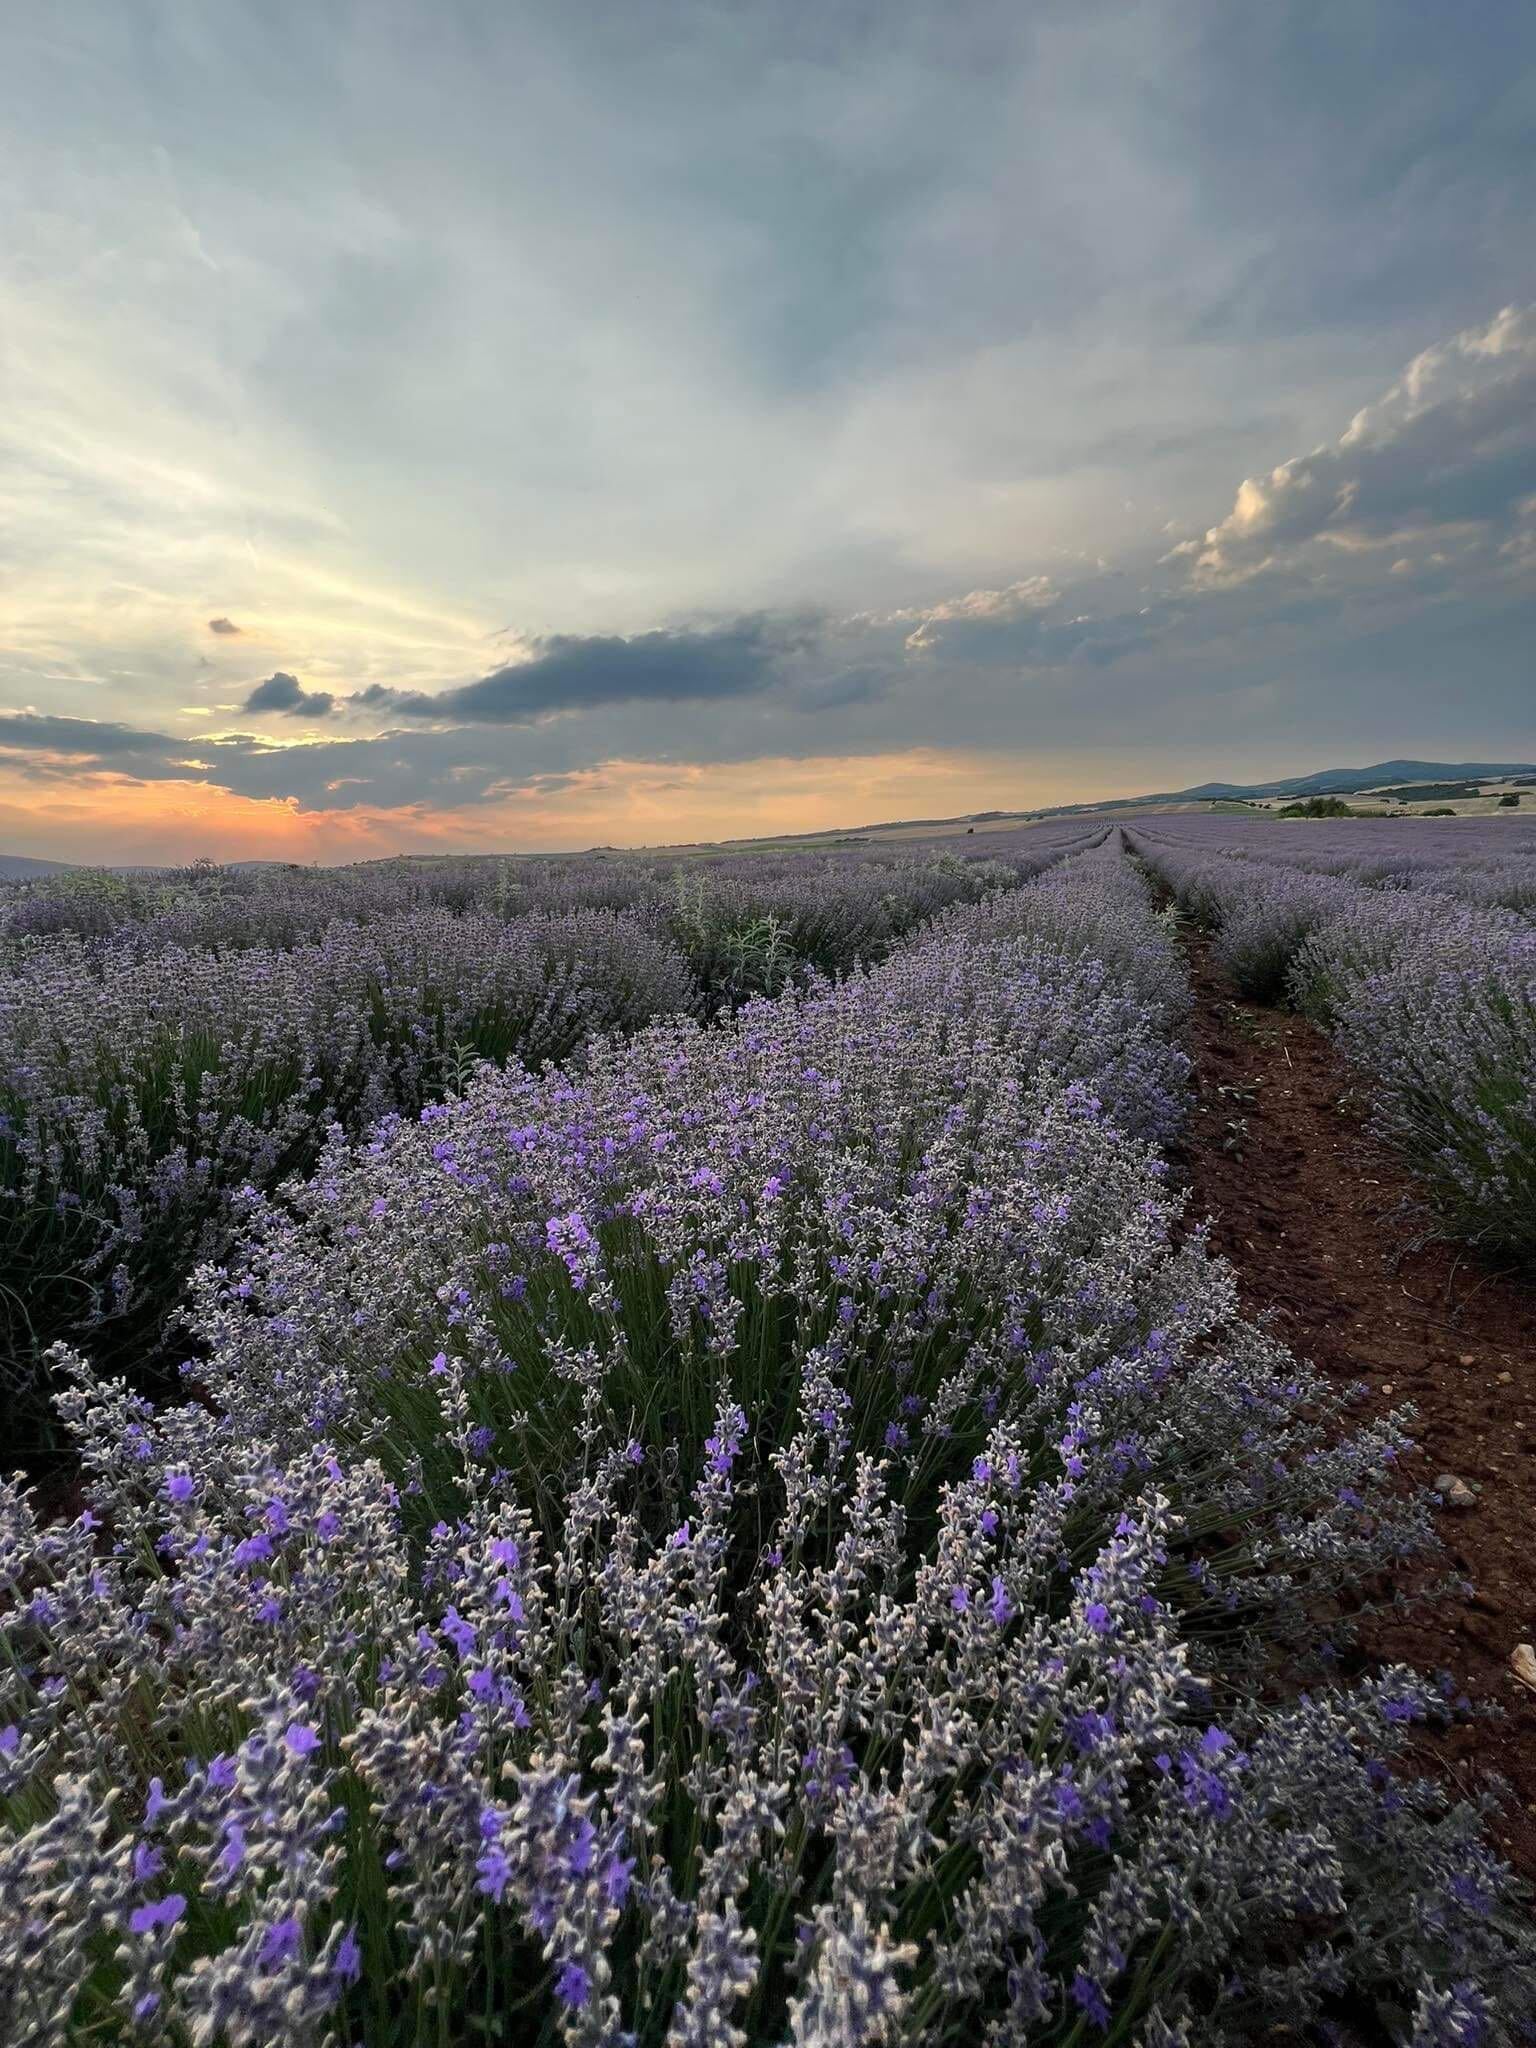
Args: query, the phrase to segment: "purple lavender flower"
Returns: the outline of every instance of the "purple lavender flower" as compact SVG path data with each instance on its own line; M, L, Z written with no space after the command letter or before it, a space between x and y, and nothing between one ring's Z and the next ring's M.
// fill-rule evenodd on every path
M567 2008L578 2009L587 2005L591 1990L591 1978L586 1969L576 1961L567 1961L558 1972L555 1982L555 1995Z
M1071 1993L1074 2003L1082 2010L1090 2021L1101 2030L1107 2030L1110 2022L1110 2010L1102 1988L1095 1979L1080 1971L1072 1978Z
M269 1971L279 1969L298 1955L302 1942L302 1927L299 1919L289 1916L276 1921L265 1930L258 1952L259 1967Z
M168 1929L177 1925L185 1914L187 1902L184 1896L173 1892L156 1901L144 1904L132 1911L129 1921L130 1930L136 1934L147 1934L163 1928Z

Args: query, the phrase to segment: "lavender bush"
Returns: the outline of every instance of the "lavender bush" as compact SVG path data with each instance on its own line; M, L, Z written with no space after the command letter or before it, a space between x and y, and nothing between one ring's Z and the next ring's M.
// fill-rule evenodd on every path
M1406 872L1427 871L1443 877L1536 862L1536 817L1520 813L1437 819L1420 816L1391 819L1306 821L1232 814L1137 816L1129 822L1135 835L1194 852L1241 856L1366 881Z
M1293 967L1294 998L1325 1019L1347 1057L1366 1075L1376 1125L1414 1164L1455 1226L1465 1234L1525 1258L1536 1257L1536 933L1430 898L1352 906L1308 939Z
M1185 1072L1136 982L1051 935L1056 887L1020 892L1017 925L954 912L868 972L750 1003L712 1027L678 1019L591 1044L578 1070L480 1067L460 1094L349 1147L339 1130L309 1183L245 1198L240 1255L198 1276L201 1400L161 1410L74 1358L61 1410L80 1447L89 1511L46 1528L14 1487L0 1497L9 1671L0 1682L0 2003L15 2041L737 2043L1238 2043L1364 2024L1415 2048L1515 2040L1536 1984L1477 1819L1390 1768L1414 1723L1445 1711L1438 1692L1402 1671L1276 1703L1276 1656L1315 1639L1317 1608L1424 1541L1424 1511L1392 1481L1399 1425L1348 1426L1341 1398L1237 1312L1231 1275L1179 1221L1153 1141L1176 1114ZM1171 942L1106 850L1072 865L1070 888L1107 905L1106 946L1171 990Z
M832 974L883 958L900 939L947 906L977 902L1014 889L1072 851L1104 839L1103 826L1075 822L1070 827L988 835L984 853L951 840L917 845L911 853L854 847L831 853L698 854L650 866L652 894L634 907L657 922L687 956L712 1008L733 1004L752 994L773 993L814 973Z
M957 908L933 920L932 935L949 935L971 947L1027 935L1046 943L1055 954L1076 961L1097 960L1163 1030L1183 1018L1191 1001L1187 979L1175 945L1171 919L1151 914L1144 882L1126 861L1118 837L1061 859L1027 889L990 896L973 907Z
M699 865L676 875L666 924L715 1003L733 1003L753 994L774 993L812 972L828 973L883 957L897 940L947 904L975 902L991 892L1016 887L1023 876L1019 863L965 860L952 856L920 862L842 864L804 859L749 870Z
M1307 936L1351 901L1352 885L1332 876L1308 873L1282 865L1185 849L1176 842L1137 833L1131 842L1191 919L1215 936L1214 957L1242 993L1259 1002L1273 1002L1285 997L1292 965Z

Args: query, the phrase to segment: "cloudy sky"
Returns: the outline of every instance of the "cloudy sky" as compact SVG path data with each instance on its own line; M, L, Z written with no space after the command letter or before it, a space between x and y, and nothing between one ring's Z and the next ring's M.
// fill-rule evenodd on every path
M1536 9L1435 4L890 0L401 0L78 0L11 14L0 103L0 851L125 859L657 842L1061 801L1400 755L1536 758Z

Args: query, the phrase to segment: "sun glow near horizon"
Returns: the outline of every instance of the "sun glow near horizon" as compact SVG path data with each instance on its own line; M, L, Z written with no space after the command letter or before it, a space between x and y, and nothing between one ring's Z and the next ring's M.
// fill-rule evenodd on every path
M249 798L209 782L144 783L131 776L94 772L38 785L0 767L0 831L42 857L93 864L176 864L196 858L289 860L332 864L399 853L578 851L594 845L647 846L794 835L996 810L1014 811L1137 793L1133 762L1101 768L1089 759L1044 770L1035 762L917 749L869 757L774 758L708 766L617 759L582 771L498 787L485 801L459 807L403 806L312 810L293 797Z

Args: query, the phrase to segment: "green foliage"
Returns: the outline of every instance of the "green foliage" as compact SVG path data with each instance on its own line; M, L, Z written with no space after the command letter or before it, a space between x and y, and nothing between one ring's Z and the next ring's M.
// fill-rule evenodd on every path
M1342 799L1332 796L1315 796L1296 803L1282 806L1278 815L1286 817L1296 817L1314 819L1330 819L1356 815Z

